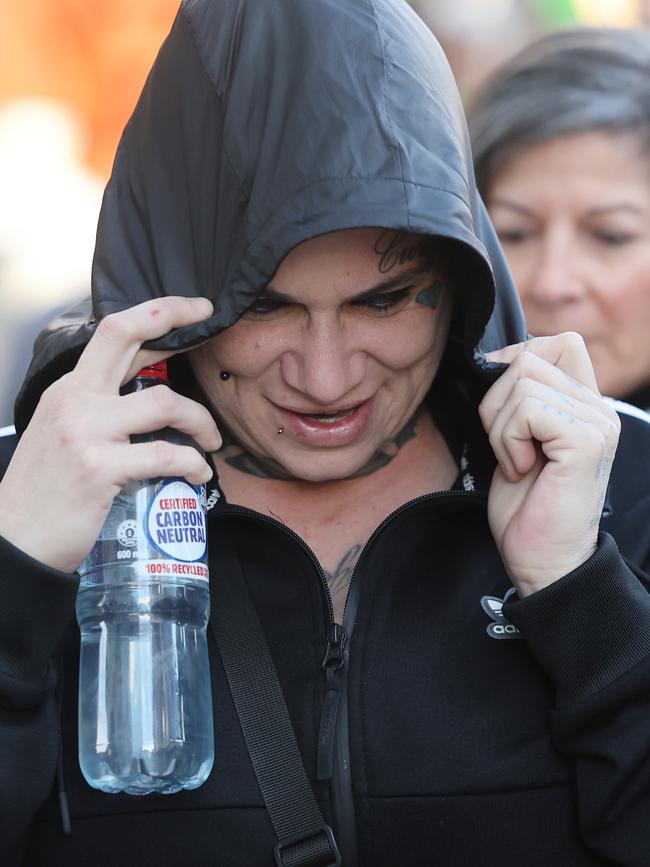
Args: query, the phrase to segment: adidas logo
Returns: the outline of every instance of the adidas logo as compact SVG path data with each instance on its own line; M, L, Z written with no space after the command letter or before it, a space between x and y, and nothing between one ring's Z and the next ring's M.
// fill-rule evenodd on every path
M207 511L211 510L217 503L221 498L221 493L218 487L215 487L210 490L205 506Z
M490 617L493 622L486 626L486 632L491 638L498 639L512 639L523 638L518 628L506 620L502 612L502 608L505 601L516 592L513 586L506 593L503 599L492 596L483 596L481 599L481 605L486 614Z

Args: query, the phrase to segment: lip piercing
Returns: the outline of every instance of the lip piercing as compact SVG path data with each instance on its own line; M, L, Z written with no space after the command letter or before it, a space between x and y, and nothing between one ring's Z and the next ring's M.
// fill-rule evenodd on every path
M281 426L280 425L277 429L277 434L281 434L284 432L284 428Z
M221 370L219 375L221 380L225 381L229 379L230 379L231 375L230 371L226 370Z

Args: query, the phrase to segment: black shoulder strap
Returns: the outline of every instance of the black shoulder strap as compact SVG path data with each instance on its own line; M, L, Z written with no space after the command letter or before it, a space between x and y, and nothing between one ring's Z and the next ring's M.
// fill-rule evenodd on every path
M279 681L257 614L240 572L217 583L214 602L217 615L210 620L219 649L237 712L259 785L278 839L273 852L277 867L338 867L342 862L331 828L324 822L304 767Z

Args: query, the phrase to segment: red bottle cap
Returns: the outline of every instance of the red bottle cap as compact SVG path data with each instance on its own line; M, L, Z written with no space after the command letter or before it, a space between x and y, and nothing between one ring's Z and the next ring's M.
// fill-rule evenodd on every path
M142 368L137 375L137 377L158 379L164 382L168 382L168 369L166 359L146 367Z

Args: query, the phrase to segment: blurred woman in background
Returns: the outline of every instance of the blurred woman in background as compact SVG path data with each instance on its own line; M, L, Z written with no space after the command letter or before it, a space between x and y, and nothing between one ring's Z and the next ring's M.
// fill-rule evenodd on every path
M477 181L500 238L521 297L532 335L548 335L567 330L579 331L587 342L601 391L647 409L650 404L650 33L642 31L592 28L557 32L527 47L497 73L478 96L470 116Z

